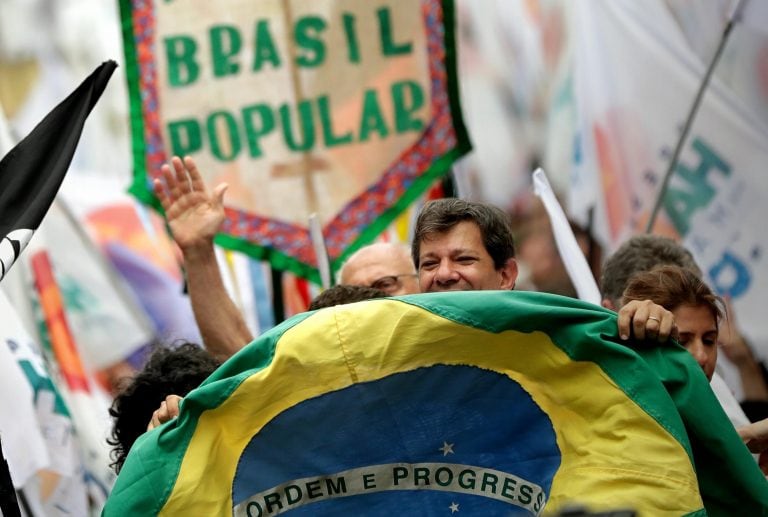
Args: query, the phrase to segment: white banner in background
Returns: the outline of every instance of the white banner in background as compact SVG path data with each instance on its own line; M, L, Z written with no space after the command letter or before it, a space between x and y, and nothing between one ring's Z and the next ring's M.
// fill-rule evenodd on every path
M569 206L574 216L583 218L592 201L597 202L597 236L612 249L631 235L643 232L672 152L707 65L696 58L664 3L659 0L643 1L617 0L609 2L580 2L573 6L576 98L580 126L578 138L581 143ZM768 219L768 132L724 85L715 79L710 84L675 171L654 232L681 237L718 293L732 298L740 324L762 358L768 358L768 321L763 314L768 296L768 277L765 223Z
M4 453L8 460L14 484L17 488L23 488L28 504L34 508L37 515L85 515L87 510L87 498L82 459L69 412L46 368L39 347L29 335L4 292L0 289L0 393L0 429L2 433Z
M67 317L83 358L89 367L97 370L108 367L123 360L140 347L150 342L153 335L151 325L133 297L122 283L122 277L113 270L112 266L86 234L84 228L77 228L72 214L66 210L62 200L58 199L53 204L39 228L37 240L43 242L49 253L54 264L57 281L65 301Z
M36 391L14 356L17 348L26 345L30 338L23 331L14 310L4 293L0 289L0 376L0 430L3 452L7 460L14 486L21 487L39 470L51 464L43 435L37 421L35 403ZM34 368L30 368L31 372L35 372Z

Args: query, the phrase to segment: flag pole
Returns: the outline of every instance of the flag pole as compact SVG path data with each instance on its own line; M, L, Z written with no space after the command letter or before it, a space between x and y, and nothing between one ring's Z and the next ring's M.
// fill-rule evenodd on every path
M599 306L601 302L601 295L590 266L577 241L565 214L554 193L543 169L537 168L532 175L532 180L535 194L540 198L547 212L558 251L569 276L577 292L579 299L587 301Z
M315 212L309 215L309 226L310 234L317 261L317 265L320 276L323 289L327 289L332 286L330 263L322 231L322 227L318 216Z
M678 163L681 152L706 90L724 48L743 4L744 0L733 0L726 25L722 33L721 38L715 53L707 69L691 107L665 174L652 211L645 230L649 235L652 231L673 173Z
M2 451L2 445L0 442L0 515L8 517L16 517L21 515L17 499L16 494L10 474L9 468Z

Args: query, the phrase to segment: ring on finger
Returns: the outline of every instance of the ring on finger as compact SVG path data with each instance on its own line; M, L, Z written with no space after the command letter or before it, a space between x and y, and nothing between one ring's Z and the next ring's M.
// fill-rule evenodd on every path
M654 316L650 316L649 315L648 320L654 320L659 323L660 323L661 320L658 318Z

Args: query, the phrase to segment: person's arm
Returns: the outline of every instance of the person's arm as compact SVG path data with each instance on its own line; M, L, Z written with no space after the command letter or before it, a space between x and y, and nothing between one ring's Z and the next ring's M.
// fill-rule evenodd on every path
M751 401L768 401L768 389L760 363L755 358L749 345L738 329L731 303L726 299L726 317L720 322L719 337L719 343L724 354L738 369L743 390L743 399Z
M161 171L165 185L158 178L154 182L154 192L162 204L173 237L183 253L189 294L194 315L206 347L210 353L224 361L254 339L247 326L240 311L230 298L225 288L215 255L213 239L225 218L223 199L227 184L219 184L211 194L207 189L193 160L187 156L183 161L178 157L173 157L171 166L164 164Z
M768 475L768 418L739 428L738 427L737 432L751 452L760 454L759 461L759 465L764 474Z

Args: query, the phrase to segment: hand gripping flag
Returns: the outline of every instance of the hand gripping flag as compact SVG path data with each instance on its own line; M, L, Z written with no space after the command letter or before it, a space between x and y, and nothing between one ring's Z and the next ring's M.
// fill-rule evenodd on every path
M116 66L115 61L107 61L101 65L71 94L47 115L32 131L29 135L8 152L0 162L0 242L0 280L26 246L42 220L56 195L71 162L86 119L101 95Z
M299 515L443 515L460 512L471 515L539 515L575 502L599 509L634 508L641 515L756 515L768 512L768 484L715 400L701 369L684 349L675 345L631 349L618 342L615 313L583 302L541 293L487 291L422 295L357 303L299 315L266 333L233 357L184 400L178 418L142 436L131 451L105 509L105 515L275 515L289 511Z
M225 247L242 251L320 284L320 274L308 222L313 213L321 225L331 267L334 271L357 248L372 241L470 148L461 116L457 83L453 0L382 0L375 2L328 0L183 2L120 0L131 105L135 180L130 191L144 201L159 206L152 193L151 180L160 176L160 167L174 155L193 156L209 187L227 181L227 218L215 242Z

